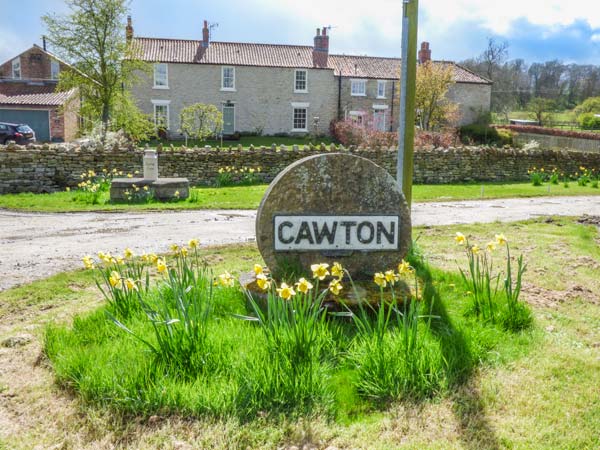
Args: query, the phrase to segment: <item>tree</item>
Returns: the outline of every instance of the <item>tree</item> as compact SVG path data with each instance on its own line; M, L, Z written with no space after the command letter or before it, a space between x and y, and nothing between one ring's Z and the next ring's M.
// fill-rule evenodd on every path
M531 115L533 119L537 121L541 127L542 126L547 123L550 118L552 110L555 108L555 101L548 99L539 97L535 97L528 103L527 108Z
M457 105L452 103L447 100L446 95L451 85L454 85L454 71L452 66L446 64L427 62L418 66L416 84L415 107L419 124L422 130L428 130L439 127L449 122L453 121L458 113Z
M65 0L70 12L66 15L48 14L41 17L48 30L47 38L55 54L72 65L75 70L61 72L58 89L63 90L78 88L84 101L81 112L82 116L89 121L86 125L91 127L96 121L101 121L104 138L116 104L125 98L122 94L125 88L133 81L135 70L144 70L145 65L136 59L135 50L125 37L125 22L130 0Z
M486 66L486 75L489 80L495 80L494 73L497 68L504 62L508 55L508 44L506 41L498 42L493 38L488 38L488 44L486 49L478 59Z
M197 103L183 108L180 112L180 131L186 136L186 146L188 137L202 141L208 137L216 135L221 132L223 125L223 115L216 106Z

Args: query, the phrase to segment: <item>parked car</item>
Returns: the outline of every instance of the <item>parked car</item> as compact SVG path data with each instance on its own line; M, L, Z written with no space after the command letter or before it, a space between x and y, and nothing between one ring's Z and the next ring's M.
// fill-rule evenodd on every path
M36 142L35 132L26 124L15 124L0 122L0 144L6 144L10 141L14 141L18 144L25 144L32 143Z

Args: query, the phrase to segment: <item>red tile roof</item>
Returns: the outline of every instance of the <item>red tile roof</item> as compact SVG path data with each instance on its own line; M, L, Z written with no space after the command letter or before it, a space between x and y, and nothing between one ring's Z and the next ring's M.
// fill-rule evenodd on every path
M74 95L75 91L73 88L73 90L62 92L34 94L7 96L0 96L0 105L4 106L7 105L43 106L62 106Z
M320 55L313 61L313 47L309 46L225 42L211 42L207 50L202 47L202 41L137 37L133 41L140 46L140 58L145 61L152 62L249 66L299 68L320 68L333 70L336 76L381 79L399 79L401 59L391 58L330 54L326 62ZM454 65L455 82L485 84L490 84L490 81L483 78L452 62L440 61L439 63Z

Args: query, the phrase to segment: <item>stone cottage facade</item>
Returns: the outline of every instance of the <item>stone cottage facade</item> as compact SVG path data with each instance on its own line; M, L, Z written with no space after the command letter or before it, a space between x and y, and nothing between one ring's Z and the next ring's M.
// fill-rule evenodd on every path
M170 137L179 137L179 113L183 107L196 103L215 104L224 114L224 135L236 132L251 132L269 135L278 134L296 135L328 133L331 120L349 118L384 131L396 131L398 119L397 110L399 90L400 59L375 57L330 54L328 28L318 29L312 46L220 42L210 42L208 25L205 20L201 40L192 40L134 37L132 24L129 18L126 36L139 51L141 59L152 64L152 73L131 89L141 110L153 117L156 123L167 129ZM461 124L471 123L479 114L490 110L491 82L452 62L434 62L453 66L456 82L449 94L450 99L458 104L462 116ZM428 44L424 43L419 58L421 63L431 58Z

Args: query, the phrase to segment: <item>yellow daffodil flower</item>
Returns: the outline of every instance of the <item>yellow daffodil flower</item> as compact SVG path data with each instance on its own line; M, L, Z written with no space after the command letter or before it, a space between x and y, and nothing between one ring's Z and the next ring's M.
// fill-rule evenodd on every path
M305 294L309 292L313 287L312 283L311 283L307 280L304 278L300 278L298 282L296 283L296 287L301 293Z
M149 260L152 264L156 264L159 259L157 255L153 253L149 255Z
M384 288L387 286L387 282L384 274L379 272L374 275L374 280L375 284L376 284L382 288Z
M188 242L188 246L193 249L195 249L199 247L199 240L197 239L192 239Z
M395 283L398 279L398 275L392 270L387 270L384 275L386 282L390 283L392 285L396 284Z
M505 245L507 242L507 240L504 234L496 234L495 237L496 243L499 245Z
M179 250L179 245L175 244L171 244L173 245L170 245L170 250L175 253L177 253Z
M329 271L328 270L329 264L325 263L321 263L319 264L315 264L311 265L311 269L313 273L313 277L318 279L322 281L323 280L329 275Z
M329 284L329 289L334 295L338 296L343 288L343 287L339 280L340 279L333 279Z
M487 251L492 252L495 250L496 250L496 243L494 241L490 241L487 245L486 247Z
M90 257L92 256L86 256L83 258L83 262L85 269L93 269L94 267L94 263L92 258Z
M414 269L413 269L407 261L403 260L402 261L398 266L398 272L399 274L403 274L412 273Z
M136 282L132 279L131 278L127 278L125 281L125 285L127 289L128 290L133 291L137 291L138 289Z
M129 173L127 174L127 178L133 178L133 174Z
M294 291L293 287L289 286L285 283L281 283L280 288L277 288L277 293L282 299L287 300L296 295L295 291Z
M220 285L226 287L233 287L235 282L234 278L230 273L226 271L218 277Z
M110 285L114 288L121 289L122 287L122 279L119 273L115 271L112 271L109 280Z
M471 248L472 253L475 255L479 254L480 250L480 249L477 245L473 245Z
M70 187L66 187L65 191L66 189L66 192L70 192L71 188L70 190Z
M182 246L179 253L180 253L181 256L186 257L187 257L188 253L188 249L184 246Z
M134 253L130 248L126 248L124 251L124 255L125 259L130 259L134 257Z
M264 268L259 264L255 264L253 268L255 275L259 275L264 273Z
M334 263L331 270L331 275L341 280L344 276L344 270L341 264L337 262L334 262Z
M263 290L267 290L270 289L271 285L271 281L269 280L265 274L261 273L256 276L256 282L259 288Z
M463 233L459 232L457 232L455 236L455 241L459 244L463 244L466 242L466 238Z
M162 259L157 259L156 263L157 267L157 271L160 273L162 273L166 272L168 268L166 262Z

